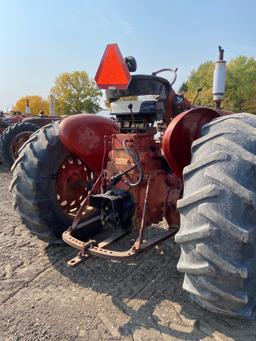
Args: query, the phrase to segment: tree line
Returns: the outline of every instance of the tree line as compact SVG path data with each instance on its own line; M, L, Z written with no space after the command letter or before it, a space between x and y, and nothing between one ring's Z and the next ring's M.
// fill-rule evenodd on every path
M227 63L226 84L226 89L224 99L222 106L226 109L235 112L243 112L256 113L256 59L252 57L239 56ZM186 97L192 101L198 88L203 88L196 102L196 104L204 106L213 106L212 93L212 88L214 67L215 63L210 61L206 61L200 65L197 69L192 71L187 81L183 83L178 91L183 92Z
M75 71L69 73L67 72L63 73L56 78L54 85L50 92L54 101L55 111L57 115L70 115L84 111L90 113L97 113L100 109L100 100L102 93L97 87L94 80L90 79L86 71ZM256 59L252 57L239 56L227 63L226 86L225 98L223 103L223 107L228 110L235 112L239 112L243 111L247 112L256 113ZM179 92L183 92L186 97L192 101L196 93L198 88L203 88L196 102L197 105L212 107L214 105L212 99L212 87L214 67L214 62L210 61L206 61L199 66L196 70L193 70L187 80L180 87ZM42 110L47 116L49 113L49 101L39 96L26 96L19 99L15 106L15 110L24 112L27 98L29 101L31 113L38 114Z
M58 115L72 115L83 111L89 113L96 113L101 109L99 104L102 93L97 87L94 80L90 79L86 71L75 71L73 72L67 72L63 73L56 78L54 85L51 89L50 93L53 99L55 112ZM38 96L25 96L20 98L15 105L14 110L17 111L24 112L28 100L31 113L34 114L43 113L48 116L49 112L49 100Z

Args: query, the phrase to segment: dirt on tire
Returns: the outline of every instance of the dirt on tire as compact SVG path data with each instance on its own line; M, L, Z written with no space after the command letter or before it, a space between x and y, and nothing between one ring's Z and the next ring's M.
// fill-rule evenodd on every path
M182 290L183 277L176 269L180 251L179 246L172 241L167 241L158 247L127 261L117 262L92 257L75 268L68 267L65 262L75 255L75 251L65 245L47 245L34 236L21 224L17 214L12 207L11 196L8 191L11 175L6 168L0 165L0 332L0 339L4 341L23 340L136 340L256 340L256 321L246 321L208 312L191 301L188 294ZM127 241L119 242L118 247L124 247Z

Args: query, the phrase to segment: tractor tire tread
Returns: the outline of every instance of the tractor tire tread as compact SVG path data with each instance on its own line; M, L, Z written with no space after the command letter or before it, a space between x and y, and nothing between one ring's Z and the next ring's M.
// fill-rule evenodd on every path
M28 122L22 122L14 124L13 124L6 128L0 136L0 158L5 165L9 168L13 165L14 161L12 157L10 148L13 138L18 134L24 131L33 131L33 132L37 131L39 127L36 124Z
M181 227L174 239L181 245L181 256L177 266L178 270L185 273L183 288L191 294L193 300L211 311L221 313L240 318L254 319L256 315L256 231L255 223L256 217L256 173L255 169L256 155L256 119L254 115L242 113L221 117L205 125L201 131L203 137L193 143L191 164L184 169L184 189L183 198L178 201L177 205L181 218Z
M47 163L52 162L51 149L57 145L59 152L68 155L68 151L61 144L57 138L59 121L46 126L42 129L38 130L33 136L32 143L29 143L23 148L19 157L15 162L12 168L13 175L13 179L10 185L10 189L13 194L13 203L19 214L24 225L28 227L30 231L41 239L46 240L52 240L61 237L62 232L67 228L71 220L66 221L56 214L51 210L51 201L49 196L47 183L51 174L43 174L43 169L47 173ZM53 139L54 143L48 142L55 136L57 137ZM36 162L40 167L34 167Z

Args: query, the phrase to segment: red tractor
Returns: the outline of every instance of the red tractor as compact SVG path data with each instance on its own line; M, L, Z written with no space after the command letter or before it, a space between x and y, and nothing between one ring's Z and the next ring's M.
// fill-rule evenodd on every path
M17 123L22 121L22 115L18 113L8 114L4 114L2 110L0 113L0 136L5 129L12 124Z
M21 122L23 118L21 113L17 112L13 112L12 114L4 114L2 110L0 113L0 165L3 161L3 159L1 151L2 150L1 145L1 139L3 135L8 128L9 127L14 124L19 123Z
M20 115L16 116L13 116L8 125L2 130L2 134L0 136L0 160L9 168L10 168L18 156L19 150L24 143L29 139L31 135L35 132L41 127L60 119L59 117L32 116L25 116Z
M123 58L116 43L107 46L96 76L97 85L106 91L115 120L93 115L75 115L40 129L23 148L13 167L13 179L10 187L14 198L14 204L24 224L34 233L44 240L63 237L64 242L79 250L78 256L68 262L74 266L90 255L114 259L128 258L175 235L175 241L181 245L181 255L177 268L185 274L183 288L190 293L195 301L209 310L243 318L254 319L256 310L256 151L256 117L249 114L231 114L218 108L223 97L225 70L222 50L216 67L214 93L217 108L191 107L187 100L174 92L172 86L176 78L176 70L164 69L149 75L130 75L136 68L136 60L131 57ZM137 238L127 251L110 248L111 243L129 232L132 228L137 230ZM160 222L165 218L169 225L159 234L145 242L143 233L147 227ZM159 76L161 71L169 71L173 74L172 82ZM109 235L103 240L97 239L102 229Z

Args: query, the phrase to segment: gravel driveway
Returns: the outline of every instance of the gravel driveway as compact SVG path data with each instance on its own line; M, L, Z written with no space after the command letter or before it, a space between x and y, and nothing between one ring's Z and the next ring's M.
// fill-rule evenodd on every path
M11 204L11 197L8 191L11 174L0 164L0 332L0 340L98 340L246 340L256 340L256 322L244 321L210 313L191 302L189 297L182 289L182 276L176 269L180 248L172 241L167 241L159 247L155 248L128 261L120 262L101 259L92 257L75 268L68 267L65 262L76 254L69 246L48 246L29 233L21 223Z

